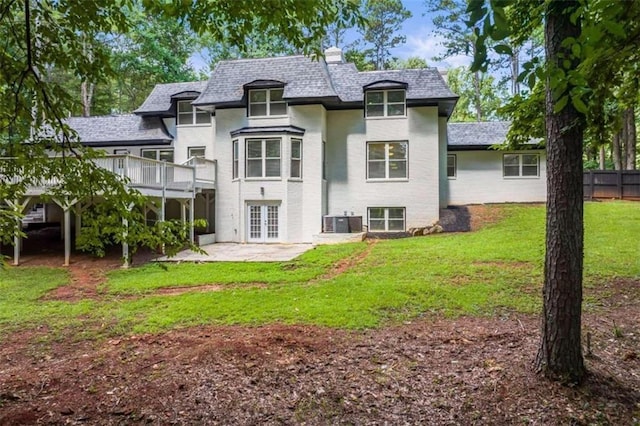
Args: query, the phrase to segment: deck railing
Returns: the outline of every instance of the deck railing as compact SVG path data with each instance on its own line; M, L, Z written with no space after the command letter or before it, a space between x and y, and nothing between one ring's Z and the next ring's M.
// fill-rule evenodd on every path
M131 187L143 189L180 191L191 192L199 188L205 187L210 188L215 184L216 162L198 158L193 158L192 164L178 164L139 157L127 154L117 155L108 155L93 160L96 165L126 179ZM55 185L59 183L55 178L38 182L37 188L44 189ZM0 158L0 161L11 161L11 158ZM17 175L14 180L19 179Z

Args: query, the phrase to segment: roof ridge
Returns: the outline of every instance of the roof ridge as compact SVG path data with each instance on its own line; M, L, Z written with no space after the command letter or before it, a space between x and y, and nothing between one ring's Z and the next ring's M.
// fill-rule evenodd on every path
M275 56L259 58L241 58L227 59L219 61L218 63L228 63L247 62L252 61L273 60L277 60L297 58L307 58L311 61L313 59L309 57L304 55L286 55L282 56Z

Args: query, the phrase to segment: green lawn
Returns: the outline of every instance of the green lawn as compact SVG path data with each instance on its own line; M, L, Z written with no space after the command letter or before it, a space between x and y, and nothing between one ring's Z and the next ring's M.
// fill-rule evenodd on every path
M50 327L84 324L84 329L99 325L111 333L150 332L199 324L262 324L272 322L313 324L349 328L374 327L427 314L447 315L494 315L510 311L530 313L539 310L544 252L544 207L538 206L506 205L490 207L504 212L505 219L476 232L382 241L376 243L366 257L342 274L331 276L332 266L342 259L361 256L368 244L362 243L319 247L291 262L277 263L223 263L170 265L166 270L154 264L132 269L112 272L103 287L107 295L100 300L75 303L39 301L40 296L69 280L65 270L21 267L0 271L0 328L25 327L44 324ZM640 277L640 204L628 202L586 203L585 264L585 283L593 287L607 278L618 276ZM176 286L196 286L204 284L217 284L225 286L223 291L189 292L178 295L153 294L158 288Z

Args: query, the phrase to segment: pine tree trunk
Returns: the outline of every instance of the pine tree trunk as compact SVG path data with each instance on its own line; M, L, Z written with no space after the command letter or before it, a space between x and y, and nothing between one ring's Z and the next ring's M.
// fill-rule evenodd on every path
M91 107L93 94L95 85L91 83L85 81L81 83L81 92L83 111L83 117L89 117L91 113Z
M583 178L582 149L585 118L569 103L561 112L554 113L555 102L552 96L548 80L546 104L547 144L547 201L545 279L543 291L543 310L541 330L541 340L536 360L536 369L547 377L566 382L579 383L586 374L583 359L581 341L581 318L583 251ZM556 1L549 3L545 25L545 35L547 62L552 66L560 66L562 54L568 52L561 44L568 37L579 37L580 26L571 22L570 15L579 6L577 1Z
M477 70L473 75L474 97L474 104L476 112L476 119L478 122L483 121L482 101L481 96L481 89L480 74Z
M606 154L604 145L601 145L599 149L599 169L601 170L605 170L606 168Z
M624 112L624 118L625 138L624 142L625 146L625 158L624 165L626 170L635 170L636 156L636 142L637 144L635 115L634 106L627 108Z
M622 129L613 135L612 144L612 160L614 164L614 170L623 170L622 163L621 147L622 133Z

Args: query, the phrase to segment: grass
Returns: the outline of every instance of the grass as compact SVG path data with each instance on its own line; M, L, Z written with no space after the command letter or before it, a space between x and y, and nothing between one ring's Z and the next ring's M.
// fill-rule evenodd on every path
M376 243L364 259L339 275L328 278L327 274L341 259L358 257L368 246L364 243L317 247L291 262L275 263L223 263L171 265L164 269L152 264L130 270L110 272L104 288L112 296L100 301L73 303L37 301L43 294L69 280L65 272L58 269L8 268L0 279L0 326L9 324L27 327L38 323L61 324L82 320L107 325L111 333L143 333L201 324L238 324L257 325L276 322L320 325L355 329L377 326L430 314L450 316L467 315L496 315L511 311L530 313L539 311L544 255L544 208L539 206L504 205L490 207L503 211L504 219L477 232L383 241ZM640 278L640 241L640 209L637 203L616 202L612 203L587 203L585 209L585 283L593 286L604 279L620 276ZM230 286L222 291L190 292L177 295L158 295L153 292L159 288L177 286L194 286L211 283ZM261 283L261 286L241 286L248 283Z

